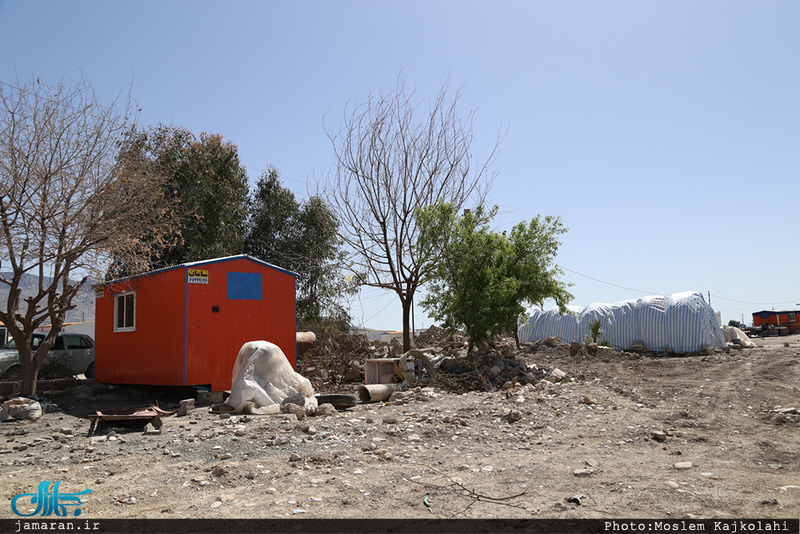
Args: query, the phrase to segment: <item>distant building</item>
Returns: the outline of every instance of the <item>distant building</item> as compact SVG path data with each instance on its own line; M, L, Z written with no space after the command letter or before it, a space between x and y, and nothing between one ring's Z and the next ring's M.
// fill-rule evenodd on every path
M370 341L389 342L393 339L397 339L402 342L403 335L403 331L387 331L363 328L354 328L351 333L364 335ZM418 330L411 335L414 337L419 334L422 330Z
M754 327L759 327L767 323L774 325L787 327L791 333L800 331L800 322L797 317L800 317L800 310L787 310L783 311L767 310L752 313Z
M88 335L93 338L95 337L95 321L83 321L85 322L65 323L62 326L61 332L79 333ZM41 333L48 333L53 325L47 324L40 327L35 331Z

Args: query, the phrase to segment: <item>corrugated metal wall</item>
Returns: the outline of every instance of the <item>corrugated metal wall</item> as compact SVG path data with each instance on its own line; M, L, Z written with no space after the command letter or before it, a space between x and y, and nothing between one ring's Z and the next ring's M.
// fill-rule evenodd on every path
M184 285L185 269L173 269L146 276L129 279L105 287L103 297L96 300L96 338L95 379L99 382L132 384L181 385L183 381L183 335ZM116 296L130 291L135 291L135 327L134 331L114 332L114 309Z
M295 367L295 278L293 274L247 257L238 256L200 262L114 283L105 287L96 304L96 381L112 383L166 385L210 385L216 391L230 388L233 363L242 345L248 341L263 340L271 341L281 348L291 363ZM114 306L115 296L128 291L136 291L135 330L127 332L114 332ZM229 279L242 282L236 291L229 293Z

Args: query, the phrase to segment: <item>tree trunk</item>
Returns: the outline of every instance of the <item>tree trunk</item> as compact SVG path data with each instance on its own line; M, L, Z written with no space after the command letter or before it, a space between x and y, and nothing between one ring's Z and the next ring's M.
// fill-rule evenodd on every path
M20 375L20 386L21 394L27 396L35 396L38 376L38 372L34 372L34 365L32 361L27 368L23 363Z
M411 301L410 297L406 299L402 300L403 314L403 351L406 352L412 349L411 343L410 322Z
M22 343L17 343L20 362L20 390L22 395L35 396L36 392L38 373L41 364L37 364L35 356L31 348L31 340L29 336L25 336Z

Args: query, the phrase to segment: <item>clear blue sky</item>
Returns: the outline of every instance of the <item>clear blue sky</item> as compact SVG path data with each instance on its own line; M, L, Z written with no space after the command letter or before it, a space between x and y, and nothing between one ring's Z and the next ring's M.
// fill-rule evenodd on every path
M750 321L752 311L800 307L800 1L495 1L142 1L38 1L0 0L0 78L8 82L14 69L50 80L83 74L108 100L129 89L140 107L143 125L165 123L221 134L238 146L241 160L255 181L266 166L274 165L299 197L334 163L322 121L337 125L348 100L366 97L373 90L392 88L401 69L419 96L433 95L448 77L453 85L464 85L463 110L476 109L474 153L486 155L500 128L507 131L490 200L502 207L498 230L538 214L560 215L568 228L558 258L578 306L690 290L701 291L723 318ZM350 303L357 322L379 329L401 328L399 300L389 294L366 294ZM418 307L416 327L432 324Z

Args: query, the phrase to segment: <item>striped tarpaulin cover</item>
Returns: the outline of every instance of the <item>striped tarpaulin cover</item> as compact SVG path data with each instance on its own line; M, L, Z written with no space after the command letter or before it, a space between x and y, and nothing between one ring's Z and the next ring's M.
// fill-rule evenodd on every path
M584 342L593 323L600 320L603 331L600 341L607 341L610 346L623 350L630 348L634 341L642 342L649 350L682 353L696 352L707 347L722 347L726 345L723 334L713 310L705 301L700 292L684 292L666 296L653 296L607 304L593 304L587 307L568 307L569 313L561 315L556 308L545 311L535 307L528 311L528 320L517 328L520 342L529 342L555 335L565 342L575 341Z

